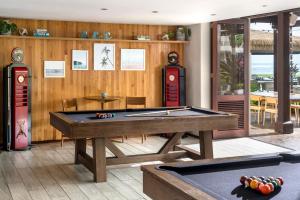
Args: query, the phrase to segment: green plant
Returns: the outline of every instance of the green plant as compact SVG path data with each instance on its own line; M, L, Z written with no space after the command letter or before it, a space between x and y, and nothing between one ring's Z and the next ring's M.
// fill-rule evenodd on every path
M186 36L186 38L187 38L191 37L191 33L192 35L191 30L191 29L187 27L184 27L184 32Z
M174 40L176 35L176 33L171 31L169 32L167 32L167 34L170 40Z
M235 89L244 89L244 84L242 83L238 83L235 85Z
M177 32L178 31L183 34L185 35L186 40L188 40L192 33L191 34L191 29L186 26L180 26L177 28Z
M15 23L11 23L7 20L2 20L4 19L0 20L0 34L9 34L15 32L17 29L17 25Z
M260 90L259 89L259 85L256 83L251 83L250 86L250 91L253 92Z

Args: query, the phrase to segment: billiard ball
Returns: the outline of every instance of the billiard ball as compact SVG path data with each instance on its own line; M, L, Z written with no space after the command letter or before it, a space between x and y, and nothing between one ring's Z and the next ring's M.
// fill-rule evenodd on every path
M273 180L275 180L275 178L271 176L269 176L268 179Z
M256 191L260 191L259 186L260 188L260 185L264 183L260 182L258 182L258 187L257 185Z
M281 185L281 181L279 179L275 179L275 180L280 188Z
M240 179L240 183L243 185L245 185L245 181L249 178L246 176L241 176Z
M267 195L271 193L271 188L266 184L261 184L259 187L261 193L265 195Z
M275 181L270 182L273 184L274 188L275 189L279 187L277 182Z
M269 179L265 179L266 182L269 183L272 181L272 180L268 178Z
M250 188L252 189L256 189L259 185L259 182L256 180L252 180L250 184Z
M260 178L255 179L259 182L260 182L264 181Z
M279 180L281 185L283 185L284 182L282 177L280 177L276 178Z
M270 188L272 193L275 189L274 186L272 183L268 183L267 184Z
M267 179L263 176L258 177L262 180L263 180Z
M105 117L101 114L100 116L99 114L99 118L102 119Z
M249 187L251 182L253 179L249 178L245 180L245 187Z

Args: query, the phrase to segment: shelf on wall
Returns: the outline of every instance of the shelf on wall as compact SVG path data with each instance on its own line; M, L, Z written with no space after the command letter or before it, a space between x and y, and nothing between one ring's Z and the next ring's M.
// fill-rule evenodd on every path
M171 40L167 41L163 40L134 40L118 39L114 39L106 40L102 39L84 38L78 38L60 37L42 37L24 36L6 35L0 35L0 38L4 38L21 39L27 39L46 40L57 40L76 41L86 41L111 42L123 42L142 43L162 43L181 44L185 44L190 42L188 41L181 41Z

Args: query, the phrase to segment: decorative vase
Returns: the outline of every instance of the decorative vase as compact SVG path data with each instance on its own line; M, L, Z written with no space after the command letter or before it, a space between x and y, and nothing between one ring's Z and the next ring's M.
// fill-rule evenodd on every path
M11 30L7 32L1 32L1 35L11 35Z
M237 95L243 95L244 93L244 89L237 89L233 91L235 92L234 93Z
M178 27L176 33L176 39L180 41L185 41L186 40L185 35L184 27Z

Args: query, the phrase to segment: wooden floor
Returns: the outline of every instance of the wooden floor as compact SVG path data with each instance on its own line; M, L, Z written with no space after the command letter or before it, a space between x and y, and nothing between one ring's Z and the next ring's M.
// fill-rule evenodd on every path
M300 151L300 128L295 128L293 134L283 134L285 135L279 134L275 134L273 130L273 134L259 137L252 137L259 140L265 142L283 147L289 148L293 149L297 151Z
M271 117L267 115L266 121L265 122L265 126L264 124L263 126L261 122L259 125L257 124L256 113L253 113L252 111L251 116L250 132L250 136L257 136L266 135L270 135L274 134L275 125L274 121L273 123L271 123L270 118ZM294 129L295 127L295 132L300 132L300 123L297 122L295 117L293 114L291 117L291 121L293 122Z
M111 200L128 200L151 199L142 193L142 173L139 168L139 165L135 164L119 166L113 166L108 168L108 181L105 183L92 183L93 176L86 168L81 165L74 165L74 145L72 141L68 141L61 149L59 143L49 143L36 145L31 151L5 152L0 152L0 199L28 200L32 199L36 200L51 199L59 200L66 199L74 199L83 200L88 199ZM118 146L128 154L150 153L157 151L166 139L159 137L148 137L147 142L141 145L140 138L131 138L124 143L118 143ZM288 148L300 149L300 133L288 135L276 135L254 138ZM183 139L183 144L188 144L195 143L199 140L191 137ZM88 145L88 152L91 152L91 147ZM106 155L110 156L109 151Z

